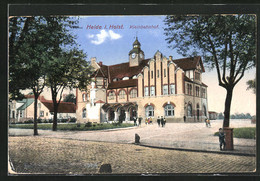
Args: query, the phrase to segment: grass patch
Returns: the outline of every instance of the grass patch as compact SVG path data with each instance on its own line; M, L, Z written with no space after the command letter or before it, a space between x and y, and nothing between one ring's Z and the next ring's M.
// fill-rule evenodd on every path
M78 124L74 123L76 124L59 124L57 125L57 129L60 130L75 131L73 130L80 131L97 130L111 129L118 128L130 127L134 126L134 125L130 123L114 124L92 124L91 127L85 127L85 124ZM34 124L12 124L8 126L10 127L8 128L14 128L29 129L33 129ZM37 124L37 128L39 129L46 130L51 130L52 128L52 124L45 124L41 123L43 124Z
M236 138L254 139L255 139L256 133L256 128L254 127L246 127L242 128L234 128L233 133L233 137ZM218 133L217 131L214 135L214 136L218 136L219 131Z

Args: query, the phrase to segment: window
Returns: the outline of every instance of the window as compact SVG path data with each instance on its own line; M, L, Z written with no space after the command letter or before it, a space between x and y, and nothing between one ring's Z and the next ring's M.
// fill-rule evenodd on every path
M196 80L200 80L200 73L196 72L195 73L195 78Z
M152 86L150 88L150 96L154 96L155 94L155 88L156 87Z
M187 116L191 117L192 115L192 105L190 103L187 108Z
M166 69L164 69L164 77L166 77Z
M151 79L153 79L153 71L151 71Z
M204 104L203 108L204 110L204 114L207 118L207 115L206 106Z
M170 94L175 94L175 86L176 85L172 84L170 86Z
M119 99L124 99L126 94L125 93L124 89L123 91L122 89L119 93Z
M23 117L23 113L21 109L20 112L20 117Z
M159 78L159 70L157 70L157 78Z
M202 98L206 98L206 91L203 87L202 90Z
M198 98L200 93L200 89L197 85L196 87L196 95Z
M164 85L163 88L163 95L168 95L168 85Z
M86 118L86 108L84 108L82 112L82 118Z
M148 87L145 87L144 91L145 89L145 96L149 96L149 91Z
M114 100L115 98L115 92L111 91L113 92L109 92L108 100L109 99L110 100Z
M153 117L154 115L154 110L153 106L150 105L145 108L146 117Z
M137 90L136 89L132 89L130 92L130 98L136 98L137 96Z
M187 93L188 95L192 95L192 85L191 84L187 84Z
M46 116L48 116L48 112L46 112Z
M44 111L40 111L40 117L44 117Z
M86 100L86 94L84 94L86 93L82 94L82 99L84 103Z
M164 108L165 112L165 116L174 116L174 106L170 104L167 104Z

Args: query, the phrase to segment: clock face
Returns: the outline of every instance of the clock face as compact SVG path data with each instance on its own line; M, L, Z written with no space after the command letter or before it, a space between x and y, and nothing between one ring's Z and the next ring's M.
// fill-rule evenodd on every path
M136 54L134 52L132 55L132 58L135 58L136 56Z

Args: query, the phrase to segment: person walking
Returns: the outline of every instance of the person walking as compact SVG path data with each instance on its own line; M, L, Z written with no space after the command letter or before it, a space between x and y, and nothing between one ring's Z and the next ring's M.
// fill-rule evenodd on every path
M186 116L184 114L183 120L184 118L184 124L186 121Z
M225 134L223 129L221 128L219 128L219 136L220 150L226 149L225 148L226 144L225 139ZM224 146L224 148L221 147Z
M137 126L137 122L136 124L137 119L134 115L133 119L134 121L134 126Z
M140 115L138 119L139 125L137 126L141 126L142 117Z
M164 119L162 115L161 117L161 124L163 128L164 126Z
M160 127L160 124L161 120L159 115L157 119L158 127Z

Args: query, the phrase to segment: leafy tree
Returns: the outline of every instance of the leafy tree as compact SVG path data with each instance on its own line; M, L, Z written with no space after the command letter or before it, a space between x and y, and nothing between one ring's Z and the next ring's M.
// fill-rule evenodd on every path
M218 119L224 119L224 117L223 113L219 113L218 115Z
M76 104L76 96L75 95L71 93L72 94L69 94L65 97L63 101L66 102L74 102L72 103Z
M247 86L247 90L253 90L253 93L256 94L256 85L255 81L256 81L254 78L253 80L249 80L246 82Z
M204 56L204 60L211 68L215 67L217 72L219 85L220 86L226 89L226 93L224 116L223 127L229 127L230 112L233 90L236 84L241 80L244 75L245 70L255 66L256 50L256 36L255 15L216 15L194 16L196 15L189 16L179 15L177 16L167 16L165 19L166 28L165 29L166 40L170 48L177 49L177 52L182 54L183 56L192 55L196 55L200 52Z
M50 61L49 62L49 66L47 78L48 85L51 89L52 98L54 110L53 129L51 130L56 131L57 129L57 117L58 109L60 102L62 98L62 94L65 88L74 88L85 89L89 83L91 78L90 79L91 71L91 67L89 63L89 62L84 61L86 56L82 51L75 49L74 49L69 52L63 52L60 57L55 57Z
M37 104L38 98L42 92L45 85L45 63L48 56L47 52L49 47L45 40L49 37L44 33L47 24L42 24L42 18L38 17L14 17L10 19L9 34L9 88L11 99L19 99L23 96L20 91L28 88L32 90L34 95L34 135L38 135L37 126Z

